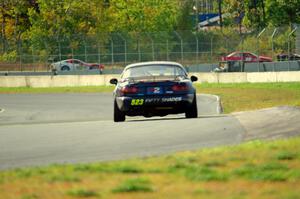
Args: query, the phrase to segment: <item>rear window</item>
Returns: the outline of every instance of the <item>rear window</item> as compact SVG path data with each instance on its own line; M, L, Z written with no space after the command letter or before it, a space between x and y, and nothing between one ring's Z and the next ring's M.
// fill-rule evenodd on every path
M126 69L123 74L121 78L138 77L157 76L186 76L186 72L180 67L175 65L147 65L143 66L138 66Z
M236 52L234 52L230 54L226 57L241 57L242 55L243 54Z

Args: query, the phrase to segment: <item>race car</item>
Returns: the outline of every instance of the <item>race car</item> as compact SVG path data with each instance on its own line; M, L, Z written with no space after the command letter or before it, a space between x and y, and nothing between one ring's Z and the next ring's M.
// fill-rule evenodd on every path
M51 64L51 67L52 71L67 71L84 70L90 70L97 69L101 71L102 72L104 67L102 64L94 63L87 63L83 61L76 59L66 59L68 60L64 60L56 62Z
M197 76L192 76L189 78L185 69L181 64L174 62L143 62L126 66L121 75L120 82L115 78L111 79L109 83L116 85L113 95L114 95L114 122L124 122L127 116L142 116L146 117L159 116L165 116L169 114L174 114L185 113L186 118L194 118L198 117L197 106L196 91L191 82L197 81Z
M249 52L240 52L236 51L238 52L234 52L226 56L221 57L221 59L223 62L226 61L237 61L250 62L248 63L255 62L272 62L272 58L271 57L263 56L259 56L253 53Z
M296 61L300 60L300 56L299 54L291 53L289 54L283 53L277 55L277 60L280 61Z

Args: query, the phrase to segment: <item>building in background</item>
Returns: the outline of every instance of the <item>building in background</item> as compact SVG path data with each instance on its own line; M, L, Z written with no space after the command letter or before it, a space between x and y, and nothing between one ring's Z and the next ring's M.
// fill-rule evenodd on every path
M214 2L218 1L216 0L198 0L198 5L199 13L202 14L213 13L214 11Z
M222 18L228 17L230 15L227 13L222 13L222 9L221 5L222 1L220 0L194 0L194 5L196 5L192 8L196 11L198 17L197 18L197 27L199 28L203 28L213 26L221 26L222 28Z

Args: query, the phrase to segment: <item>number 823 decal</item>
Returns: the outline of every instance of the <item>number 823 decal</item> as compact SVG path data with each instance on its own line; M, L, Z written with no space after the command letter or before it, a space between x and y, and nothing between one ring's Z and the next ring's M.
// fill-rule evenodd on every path
M139 106L144 104L144 99L132 99L131 101L131 105L134 106Z

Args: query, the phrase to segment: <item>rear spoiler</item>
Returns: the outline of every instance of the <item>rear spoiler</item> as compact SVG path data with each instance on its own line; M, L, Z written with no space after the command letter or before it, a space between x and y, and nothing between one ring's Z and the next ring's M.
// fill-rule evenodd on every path
M170 81L179 81L179 80L187 78L187 77L183 75L179 75L173 76L174 75L170 76L149 76L135 77L127 78L128 81L134 83L142 81L154 81L152 82L160 81L165 81L163 80L167 81L169 80Z

